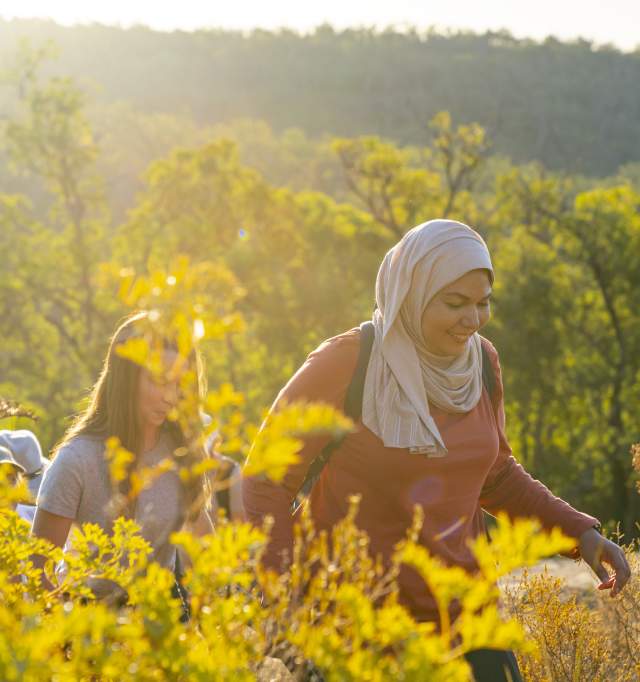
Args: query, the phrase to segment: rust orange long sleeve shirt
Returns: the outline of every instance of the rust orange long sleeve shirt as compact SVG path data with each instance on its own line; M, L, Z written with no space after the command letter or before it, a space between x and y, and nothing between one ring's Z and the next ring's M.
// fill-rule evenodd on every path
M444 458L432 458L410 453L408 449L390 448L360 422L333 453L312 492L310 501L312 516L318 529L329 529L346 514L349 496L359 493L361 500L356 523L370 535L372 553L389 557L412 523L414 506L420 504L425 514L419 542L448 564L474 570L475 563L467 542L484 531L483 508L492 513L505 510L511 517L538 517L546 529L558 525L568 536L577 538L587 529L597 524L597 519L575 510L567 503L556 497L540 482L532 478L514 458L506 437L502 382L498 354L490 342L482 339L494 367L497 386L493 403L485 388L477 406L466 414L449 414L430 403L430 410L449 452ZM267 514L275 519L265 562L276 569L282 565L283 552L290 552L293 540L292 500L299 489L310 465L328 442L328 437L314 437L306 440L298 463L289 468L282 482L277 484L258 477L246 478L243 483L243 497L248 518L258 525ZM356 328L326 341L313 351L279 394L272 409L285 401L323 401L341 409L357 362L361 332ZM438 620L435 601L418 574L404 567L399 577L400 599L418 620Z

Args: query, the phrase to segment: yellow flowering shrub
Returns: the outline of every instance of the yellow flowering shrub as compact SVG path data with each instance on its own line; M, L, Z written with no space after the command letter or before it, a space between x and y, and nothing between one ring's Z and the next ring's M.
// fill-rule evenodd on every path
M171 595L175 575L149 560L150 549L132 520L117 518L111 536L90 523L75 531L72 553L64 554L65 572L56 571L64 552L30 536L28 526L12 509L25 493L0 471L0 680L26 682L86 680L97 681L199 681L268 679L271 662L279 658L298 678L314 667L329 681L438 680L449 682L469 680L470 671L463 654L479 647L512 648L521 653L528 674L535 669L529 662L554 658L554 664L567 658L547 642L547 618L558 627L578 622L571 631L571 654L588 676L568 679L595 679L609 659L603 647L593 650L591 634L578 602L557 603L532 584L511 617L502 617L497 580L515 567L533 564L543 557L569 549L573 543L556 531L545 533L530 519L513 523L500 515L490 543L481 537L471 546L480 570L475 576L446 566L417 542L422 517L417 509L413 526L386 565L370 554L368 536L355 525L358 500L352 499L349 514L328 533L316 531L305 509L296 528L291 566L280 575L260 565L270 529L218 518L215 531L200 538L184 531L171 536L188 558L184 583L190 594L191 619L184 623L182 603ZM199 265L195 271L184 258L172 270L137 279L129 272L104 273L107 279L115 273L121 296L131 307L148 309L148 333L122 351L157 374L174 371L159 362L159 340L168 338L177 343L180 358L189 358L195 343L211 330L214 337L243 322L228 307L205 313L203 288L224 290L233 284L223 268ZM347 418L326 405L291 405L265 424L253 450L251 473L279 479L302 445L301 436L322 431L339 436L352 426ZM244 399L227 385L205 396L197 394L193 370L181 374L182 398L172 418L180 422L192 448L202 448L203 438L214 429L242 455L254 438L258 427L245 424L240 411ZM396 578L403 563L414 568L437 598L443 627L416 622L400 603ZM106 447L113 481L126 475L131 457L115 440ZM216 466L215 461L197 461L189 472L178 453L161 467L174 468L187 477ZM47 592L31 559L36 554L46 557L45 572L54 589ZM153 471L139 472L130 494L136 494L155 476ZM570 640L563 629L551 643L565 648ZM212 424L202 433L202 408L212 413ZM453 601L460 606L459 618L448 617ZM618 616L623 619L628 603L620 599Z
M352 502L350 514L332 530L330 539L326 533L316 533L306 511L297 529L293 562L289 571L279 576L259 565L267 537L267 530L221 519L214 533L198 538L186 532L176 533L173 540L184 549L191 562L184 581L191 595L191 620L181 623L181 603L171 596L174 574L147 560L149 549L131 520L117 519L112 537L88 523L74 537L75 554L66 555L68 570L52 593L44 590L29 557L36 553L47 555L50 578L62 551L30 536L28 525L12 512L4 494L0 519L0 680L253 680L266 657L282 658L291 669L302 669L312 661L328 680L467 680L470 672L461 654L475 647L492 646L529 650L523 628L514 620L504 622L498 613L498 595L490 546L476 543L474 550L483 571L473 578L456 569L446 568L415 543L419 515L411 535L399 546L389 567L369 556L367 536L354 525L357 501ZM462 603L462 615L440 633L430 624L416 623L399 603L395 577L402 562L413 564L439 593L444 611L454 598ZM500 520L496 535L499 541L524 537L532 526ZM119 585L120 600L99 600L89 586L100 580ZM505 544L513 549L500 557L511 564L540 558L523 556L518 542ZM556 534L536 536L546 542L546 551L564 550L570 542Z
M625 548L633 576L621 594L612 600L608 591L599 592L592 587L587 593L571 587L565 579L551 575L546 567L542 573L534 574L524 571L519 581L505 589L503 608L506 614L520 622L534 646L531 651L520 650L518 657L524 679L528 682L577 682L634 681L640 679L640 558L637 545L630 545Z

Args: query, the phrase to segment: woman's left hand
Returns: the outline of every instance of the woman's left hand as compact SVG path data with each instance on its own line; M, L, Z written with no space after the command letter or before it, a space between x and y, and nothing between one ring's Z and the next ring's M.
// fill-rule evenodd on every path
M607 589L612 588L611 595L613 597L619 594L631 576L631 571L624 552L618 545L604 537L594 528L590 528L579 537L579 546L581 557L592 569L601 581L598 589ZM613 570L614 574L610 575L603 562L609 565Z

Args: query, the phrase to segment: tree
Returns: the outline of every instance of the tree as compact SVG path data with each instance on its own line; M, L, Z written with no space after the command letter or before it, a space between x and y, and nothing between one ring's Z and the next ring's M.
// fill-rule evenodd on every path
M358 203L379 223L389 231L390 242L398 240L413 225L435 218L457 218L472 223L476 223L477 213L471 193L488 150L483 129L476 124L459 126L454 131L449 113L440 111L429 124L433 137L432 146L420 148L400 148L374 137L336 140L333 145L343 167L347 186Z
M514 412L520 412L519 426L523 450L544 476L569 481L574 496L589 500L589 507L621 522L625 533L634 536L637 504L628 454L638 396L637 379L640 366L635 349L640 342L640 324L634 312L639 306L637 254L640 247L640 223L637 210L640 197L629 185L575 192L563 181L533 173L513 173L502 190L509 195L502 218L511 225L496 242L502 283L498 290L501 344L506 348L505 360L512 371L506 375Z
M26 44L21 48L9 79L18 92L19 108L14 118L5 123L3 141L15 172L26 173L36 181L41 181L48 197L46 219L38 220L28 202L18 197L2 196L0 220L5 224L4 243L10 266L3 277L2 302L20 305L12 314L14 335L22 349L20 354L6 359L2 374L9 377L23 371L19 397L45 407L58 425L74 402L80 387L86 387L97 374L103 345L116 316L122 309L105 299L96 286L95 277L98 263L109 256L108 212L103 199L101 179L96 175L94 165L98 151L84 113L84 96L68 78L53 78L42 82L38 73L47 50L33 50ZM34 358L35 349L41 349L41 364Z
M240 164L237 146L227 140L217 140L200 148L178 150L151 165L146 177L146 187L128 221L120 228L113 256L122 263L139 268L147 264L164 264L169 254L184 253L196 261L208 259L225 264L233 273L243 292L238 307L247 323L243 333L229 337L225 354L219 350L207 360L213 378L229 380L249 395L257 410L270 403L284 381L318 342L356 324L370 315L373 304L373 287L379 256L385 244L381 231L366 214L319 193L294 191L271 186L254 170Z

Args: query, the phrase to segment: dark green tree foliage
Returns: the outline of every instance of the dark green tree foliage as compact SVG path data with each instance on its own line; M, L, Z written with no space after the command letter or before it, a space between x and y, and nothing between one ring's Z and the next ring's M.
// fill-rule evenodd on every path
M101 103L125 100L144 112L191 113L201 125L245 117L264 119L278 131L297 126L313 137L325 133L350 137L363 134L382 135L402 144L423 142L426 122L445 109L459 122L477 121L486 128L498 152L519 161L540 160L548 167L593 175L610 175L622 164L640 158L640 53L624 54L610 47L597 48L585 40L565 44L551 38L542 43L516 39L503 32L479 35L357 30L335 31L327 25L304 37L288 30L275 33L256 31L248 35L217 30L163 33L140 27L126 30L95 25L66 28L45 21L0 21L0 45L10 54L22 34L38 42L52 38L60 47L59 73L70 75L94 90Z
M583 499L599 516L617 519L628 533L634 533L639 503L634 489L629 450L637 427L640 326L638 315L640 303L640 241L639 194L627 185L577 192L570 181L547 175L539 168L515 170L503 179L499 192L503 198L503 209L496 222L505 231L493 237L499 275L498 294L498 320L493 329L508 372L506 376L514 448L531 470L576 500Z

